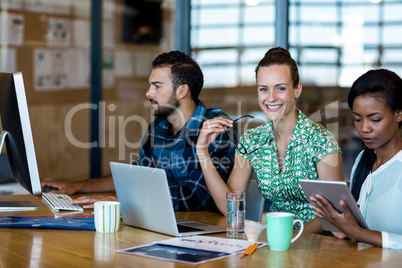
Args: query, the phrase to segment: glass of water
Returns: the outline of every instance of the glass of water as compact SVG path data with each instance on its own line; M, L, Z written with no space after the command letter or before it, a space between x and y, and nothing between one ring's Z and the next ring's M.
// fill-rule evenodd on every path
M227 237L243 237L245 230L245 224L246 192L235 191L226 193L227 205Z

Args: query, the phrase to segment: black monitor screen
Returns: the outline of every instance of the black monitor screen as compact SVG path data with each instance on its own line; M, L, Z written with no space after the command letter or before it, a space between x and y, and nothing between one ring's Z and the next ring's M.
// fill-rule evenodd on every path
M16 73L0 73L0 110L3 132L6 131L5 141L7 154L10 164L14 179L22 185L27 190L32 194L41 194L40 181L35 152L25 92L22 74L18 72Z
M122 15L122 37L123 43L144 44L160 44L162 37L162 14L160 1L131 0L126 0L123 2Z

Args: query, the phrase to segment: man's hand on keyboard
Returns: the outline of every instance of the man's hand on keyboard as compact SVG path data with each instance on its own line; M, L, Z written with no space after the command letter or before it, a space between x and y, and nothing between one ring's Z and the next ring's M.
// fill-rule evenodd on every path
M84 209L90 209L94 208L94 204L93 203L100 201L118 201L116 196L110 195L88 195L86 196L82 196L71 201L71 204L77 204L81 205Z
M41 183L42 190L43 192L58 193L71 195L76 193L78 190L78 183L73 182L51 181L45 181Z

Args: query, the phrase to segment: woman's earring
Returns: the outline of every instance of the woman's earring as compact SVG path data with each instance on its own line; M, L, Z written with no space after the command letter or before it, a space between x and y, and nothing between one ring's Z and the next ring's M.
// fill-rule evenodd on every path
M402 121L402 112L399 112L397 115L397 121L398 123Z

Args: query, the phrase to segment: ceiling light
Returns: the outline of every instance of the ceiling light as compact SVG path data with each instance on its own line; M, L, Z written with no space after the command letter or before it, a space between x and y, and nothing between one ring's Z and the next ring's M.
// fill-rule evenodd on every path
M245 0L245 3L249 6L255 6L259 4L260 0Z

